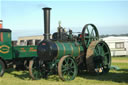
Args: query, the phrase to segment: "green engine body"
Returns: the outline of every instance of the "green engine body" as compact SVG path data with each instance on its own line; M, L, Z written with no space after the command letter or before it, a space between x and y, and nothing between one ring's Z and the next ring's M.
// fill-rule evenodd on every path
M65 55L70 55L76 58L77 57L81 55L82 52L83 54L84 48L82 47L82 43L76 42L55 42L57 46L58 50L57 51L57 57L60 58Z

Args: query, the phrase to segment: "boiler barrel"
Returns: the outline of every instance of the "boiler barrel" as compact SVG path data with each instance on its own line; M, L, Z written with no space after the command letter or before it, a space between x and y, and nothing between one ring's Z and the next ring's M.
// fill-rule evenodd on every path
M70 55L76 57L80 55L83 51L83 47L81 46L76 46L74 42L55 42L56 46L57 44L57 50L58 48L56 57L59 58L60 58L65 55Z
M60 58L66 55L70 55L74 57L76 57L80 55L84 50L82 46L80 45L75 45L75 42L66 42L52 41L43 41L38 45L37 50L37 52L38 56L41 61L53 60L53 59L57 58L61 59Z

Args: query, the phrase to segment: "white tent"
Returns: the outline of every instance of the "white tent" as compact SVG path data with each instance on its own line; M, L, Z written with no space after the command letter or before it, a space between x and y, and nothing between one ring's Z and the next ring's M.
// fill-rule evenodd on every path
M126 55L124 56L128 55L128 37L126 36L122 36L124 37L120 36L116 37L112 36L107 37L103 38L103 39L108 45L111 51L111 55L114 56L123 56Z

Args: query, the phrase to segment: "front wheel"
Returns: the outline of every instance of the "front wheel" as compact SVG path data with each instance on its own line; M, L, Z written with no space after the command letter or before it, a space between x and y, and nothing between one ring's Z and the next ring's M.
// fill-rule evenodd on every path
M5 65L3 61L1 59L0 61L0 76L1 78L4 74L5 70Z
M65 81L69 81L74 79L76 76L78 72L78 70L77 65L75 61L72 57L68 55L69 56L63 56L60 60L58 64L58 74L61 79L61 80Z

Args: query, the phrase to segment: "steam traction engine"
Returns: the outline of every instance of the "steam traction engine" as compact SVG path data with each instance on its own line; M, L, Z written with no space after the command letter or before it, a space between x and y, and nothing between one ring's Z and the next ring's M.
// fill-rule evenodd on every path
M73 35L72 29L68 31L70 32L66 32L64 28L59 25L58 30L58 32L56 32L52 35L52 39L50 39L50 9L52 8L43 8L44 12L44 39L37 47L37 53L38 57L30 61L29 65L29 69L30 75L32 78L33 79L39 79L43 77L45 78L46 77L51 74L55 74L58 73L58 74L61 79L61 80L66 81L73 80L76 76L79 71L80 73L80 70L85 70L90 73L97 74L109 73L111 62L111 56L110 51L108 46L104 41L100 40L99 41L99 36L98 31L95 25L91 24L87 24L83 27L82 32L77 35Z

